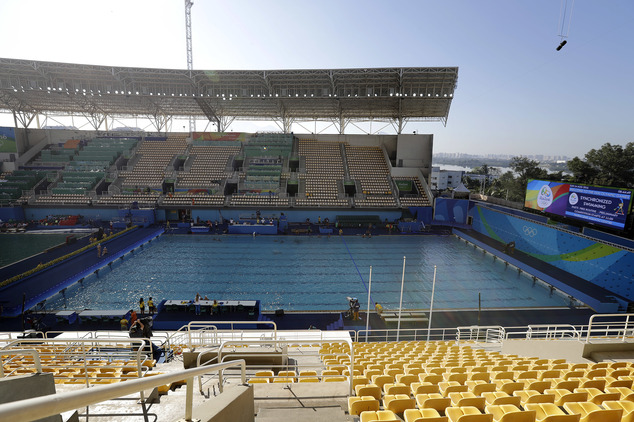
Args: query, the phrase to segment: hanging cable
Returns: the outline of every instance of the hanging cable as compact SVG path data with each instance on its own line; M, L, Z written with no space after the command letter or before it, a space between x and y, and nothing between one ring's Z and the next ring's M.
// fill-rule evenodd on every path
M561 41L559 45L555 50L560 51L567 43L566 37L567 38L569 34L572 16L574 5L575 0L571 0L570 10L568 14L568 0L562 0L561 3L560 9L559 28L560 26L559 36Z

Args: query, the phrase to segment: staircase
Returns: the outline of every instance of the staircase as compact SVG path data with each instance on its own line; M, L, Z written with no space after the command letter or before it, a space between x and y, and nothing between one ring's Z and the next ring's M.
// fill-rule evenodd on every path
M254 394L256 422L300 421L305 422L351 422L355 419L343 410L347 408L348 382L337 382L319 383L273 384L254 384Z

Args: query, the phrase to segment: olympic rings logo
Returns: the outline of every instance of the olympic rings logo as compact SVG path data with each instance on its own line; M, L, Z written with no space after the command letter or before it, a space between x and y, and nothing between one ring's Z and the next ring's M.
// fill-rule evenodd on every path
M524 234L530 237L533 237L537 235L537 229L533 227L530 227L525 225L524 224L523 229Z

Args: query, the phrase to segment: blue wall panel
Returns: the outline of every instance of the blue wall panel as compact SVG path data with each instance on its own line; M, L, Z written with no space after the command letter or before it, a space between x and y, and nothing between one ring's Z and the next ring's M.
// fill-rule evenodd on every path
M515 242L517 249L550 264L634 301L634 253L553 228L546 225L531 222L498 212L485 207L475 206L471 212L473 219L473 229L479 232L504 243Z
M449 224L457 223L466 224L468 214L469 200L463 199L436 198L434 220L437 222L445 222Z

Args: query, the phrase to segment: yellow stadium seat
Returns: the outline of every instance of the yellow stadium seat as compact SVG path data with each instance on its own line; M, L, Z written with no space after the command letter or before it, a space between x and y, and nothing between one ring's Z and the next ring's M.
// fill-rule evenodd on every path
M485 397L477 396L473 393L468 391L469 392L460 392L450 393L449 396L451 400L452 406L456 407L460 407L471 406L478 408L483 413L485 409Z
M364 384L362 385L358 385L354 387L357 396L371 396L378 400L381 398L381 388L375 384Z
M581 392L577 393L562 389L549 389L545 390L545 394L552 394L556 397L554 403L558 406L562 406L566 403L571 402L583 402L587 401L588 397L587 392Z
M448 394L454 392L464 392L468 391L468 386L461 384L457 381L447 381L438 383L439 388L440 392L443 396L448 397Z
M522 407L529 403L554 403L555 398L554 394L543 394L535 390L521 390L513 392L513 395L520 397Z
M484 392L492 392L496 391L496 384L490 383L480 380L473 380L471 381L467 381L466 384L469 390L477 396L481 396Z
M603 402L602 407L606 409L622 409L623 412L621 422L634 422L634 402L627 400L619 400L617 401L607 401Z
M446 414L451 422L490 422L494 419L492 414L484 414L479 411L476 407L470 406L465 407L450 407L446 409Z
M405 409L412 409L416 407L416 403L414 399L410 398L410 396L405 394L398 394L394 395L385 395L383 398L383 405L386 410L390 410L396 414L402 414Z
M524 381L525 389L526 390L533 390L543 394L546 389L550 389L552 385L552 384L551 380L546 380L544 381Z
M493 420L497 422L534 422L536 418L536 412L533 410L525 410L523 411L516 406L512 405L491 405L486 407L486 412L493 415Z
M536 422L578 422L580 418L580 414L567 414L559 407L552 403L528 403L524 406L526 410L531 410L536 412Z
M409 395L410 393L410 387L407 385L400 383L387 383L383 385L383 390L384 394L389 395L401 394L405 394Z
M496 405L509 404L517 406L520 406L521 402L520 397L515 396L511 396L506 393L498 391L493 392L486 392L481 395L485 397L487 405Z
M405 422L448 422L448 416L442 416L434 409L406 409L404 413L404 418Z
M364 411L378 411L380 408L379 401L371 396L353 396L348 398L348 404L349 414L356 416L360 415Z
M372 383L378 385L381 389L385 383L393 383L394 378L388 375L376 375L372 377Z
M634 403L634 392L631 388L621 387L606 387L605 393L619 393L621 397L617 400L622 400L633 401Z
M361 413L360 418L360 422L373 422L377 421L384 422L402 422L394 413L388 410L380 410L378 411L365 411Z
M570 414L580 414L580 422L621 422L621 418L623 413L623 409L603 409L594 403L588 402L566 402L563 406L566 411Z
M270 370L265 370L263 371L257 371L254 376L257 377L264 377L270 381L274 378L274 372Z

